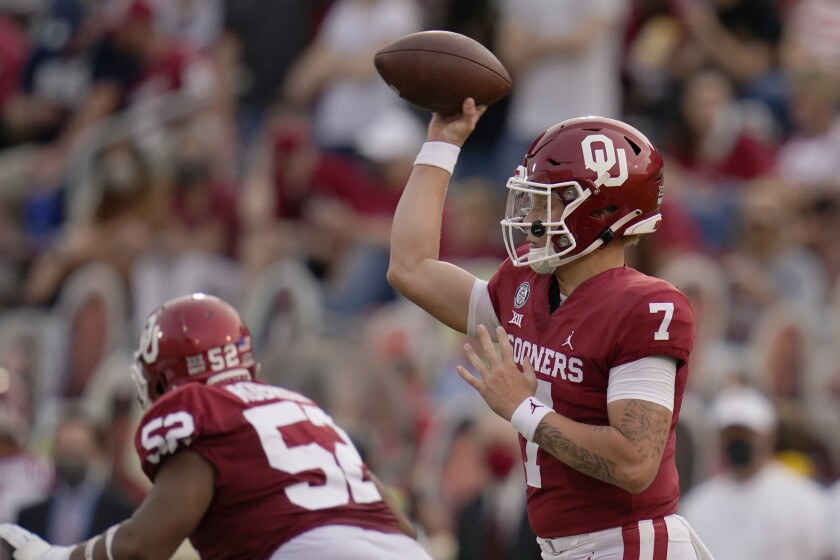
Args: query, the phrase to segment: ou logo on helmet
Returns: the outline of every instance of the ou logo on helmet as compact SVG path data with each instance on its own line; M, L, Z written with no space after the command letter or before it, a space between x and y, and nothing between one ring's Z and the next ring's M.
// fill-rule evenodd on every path
M140 355L145 363L150 364L157 359L159 351L159 344L160 328L157 323L156 316L149 317L149 319L141 335L139 350Z
M628 178L628 169L625 149L616 149L612 140L604 134L594 134L586 137L582 142L583 155L586 168L592 170L598 175L594 183L595 187L599 187L603 185L608 187L621 186ZM610 172L618 162L618 175L614 176ZM597 141L603 147L592 147Z

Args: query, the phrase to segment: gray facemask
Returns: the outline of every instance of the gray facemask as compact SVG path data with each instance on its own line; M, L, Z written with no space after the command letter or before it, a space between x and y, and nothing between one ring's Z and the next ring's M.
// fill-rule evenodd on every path
M755 452L753 444L747 440L741 437L732 439L726 444L725 451L728 461L733 467L740 468L750 465L754 461Z
M79 488L86 480L88 472L88 465L82 461L60 460L55 463L55 472L57 480L61 483L73 489Z

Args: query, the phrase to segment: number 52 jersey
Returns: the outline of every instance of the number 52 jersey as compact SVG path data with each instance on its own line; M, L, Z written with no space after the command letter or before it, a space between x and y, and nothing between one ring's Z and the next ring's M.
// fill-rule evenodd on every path
M651 356L670 356L677 361L673 417L659 470L652 484L644 491L636 495L582 473L562 463L537 445L520 438L527 483L527 501L529 518L536 535L547 538L581 534L619 526L638 520L662 517L676 512L679 494L678 479L674 459L675 431L688 372L688 361L694 338L694 315L686 297L672 285L627 267L614 268L593 276L577 287L552 314L549 310L549 290L554 280L553 275L538 275L529 268L516 268L507 260L488 284L488 290L497 318L508 334L516 362L522 364L526 359L534 365L538 383L536 397L559 413L577 422L599 426L608 426L607 397L610 369Z
M397 521L383 501L373 482L367 479L360 455L345 432L319 407L302 395L257 381L241 381L210 385L188 383L158 399L144 415L135 437L135 443L145 473L153 482L158 469L168 456L183 448L197 452L213 466L216 473L214 500L190 540L203 559L266 559L286 541L308 530L325 525L349 525L390 533L400 533Z

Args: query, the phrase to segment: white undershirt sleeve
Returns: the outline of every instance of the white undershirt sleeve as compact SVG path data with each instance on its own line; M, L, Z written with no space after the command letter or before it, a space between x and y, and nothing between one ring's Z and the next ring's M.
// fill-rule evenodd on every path
M488 288L488 282L480 279L476 279L471 292L468 315L467 334L472 336L476 336L476 326L483 323L488 329L493 340L496 341L495 330L500 324L492 305Z
M673 412L674 406L675 381L677 366L677 359L666 356L647 357L612 368L609 373L609 379L607 393L607 403L624 399L636 399L648 401L664 406Z

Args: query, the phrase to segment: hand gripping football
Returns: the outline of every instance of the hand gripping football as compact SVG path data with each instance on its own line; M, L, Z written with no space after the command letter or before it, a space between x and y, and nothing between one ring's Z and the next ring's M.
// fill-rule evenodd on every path
M398 95L414 105L429 111L450 114L459 113L465 98L473 97L478 105L489 105L509 94L512 84L510 75L495 55L477 41L460 34L444 31L425 31L408 35L379 50L375 55L374 62L379 74Z

